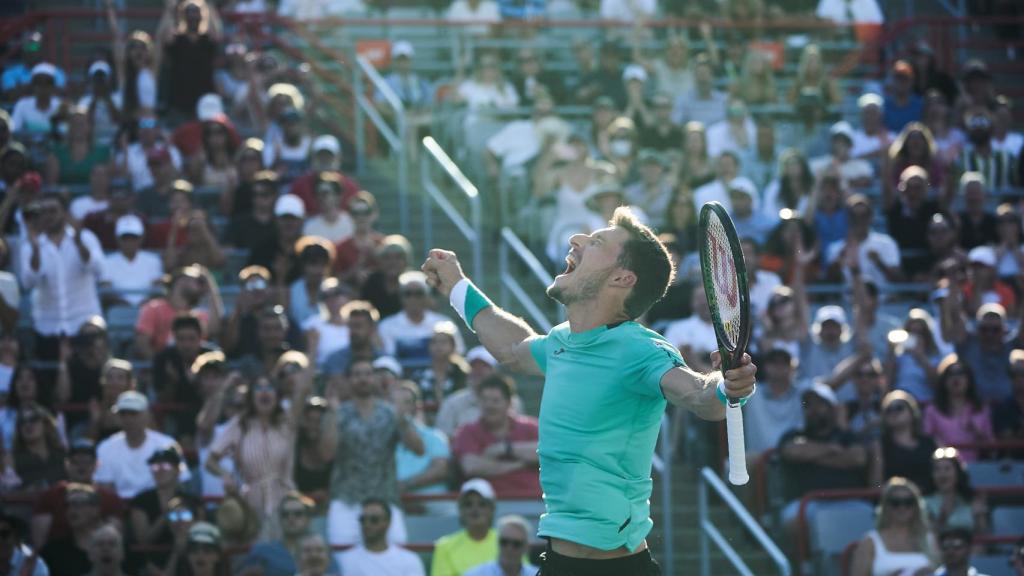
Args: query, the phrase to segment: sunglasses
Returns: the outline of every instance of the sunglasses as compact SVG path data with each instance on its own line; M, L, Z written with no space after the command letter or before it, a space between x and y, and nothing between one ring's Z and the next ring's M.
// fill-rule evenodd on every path
M951 367L946 370L945 373L946 376L964 376L967 374L966 369L959 367Z
M914 498L909 496L907 497L890 497L886 499L886 504L893 508L913 508L917 507L917 500Z
M281 518L300 518L306 516L306 511L303 509L283 509L281 512Z
M404 290L400 293L404 297L424 297L427 295L426 291L420 290Z
M941 547L944 551L961 549L966 548L968 544L963 540L957 539L953 539L942 542Z
M258 384L253 387L254 392L261 392L274 391L276 390L274 386L269 384Z
M896 413L901 412L907 409L906 405L902 403L894 403L887 407L884 411L886 413Z
M185 509L178 509L168 512L168 520L171 522L189 522L193 521L194 516L191 510Z
M155 472L163 470L168 471L176 469L176 466L170 462L154 462L149 464L151 471Z
M500 538L499 543L500 547L504 548L508 548L519 549L525 547L526 543L525 541L516 539L508 538Z
M152 118L143 118L138 121L139 128L144 129L151 129L157 127L157 120Z
M370 215L372 212L372 210L368 208L361 208L357 209L351 209L350 212L352 216L356 216L361 217Z
M382 516L376 515L359 515L359 522L362 524L375 525L383 523L386 519Z

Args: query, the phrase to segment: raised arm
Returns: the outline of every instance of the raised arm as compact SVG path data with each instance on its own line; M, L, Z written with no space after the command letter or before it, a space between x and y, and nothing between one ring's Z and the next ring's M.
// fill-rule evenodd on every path
M662 377L661 386L665 398L670 402L687 408L703 419L714 421L722 420L725 416L725 406L718 397L717 388L720 382L724 382L725 393L732 398L745 398L753 394L756 370L749 355L744 354L739 365L723 373L718 371L703 375L684 366L670 370ZM721 356L717 350L711 354L713 368L721 367Z
M467 320L487 350L506 368L525 374L543 375L530 350L530 340L539 336L524 320L503 310L492 303L476 287L471 284L463 272L454 252L432 249L422 268L432 286L451 300L453 290L458 284L456 310L460 315L471 314Z

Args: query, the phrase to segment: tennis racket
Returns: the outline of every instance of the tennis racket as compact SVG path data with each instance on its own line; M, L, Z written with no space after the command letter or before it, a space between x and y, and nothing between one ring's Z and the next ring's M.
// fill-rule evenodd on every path
M746 269L741 246L733 222L724 207L719 202L708 202L702 206L699 218L699 228L701 240L700 253L702 280L720 353L723 373L740 362L748 344L750 328L750 308ZM726 407L726 419L729 460L729 481L735 485L745 485L749 479L746 466L742 411L738 399L729 398Z

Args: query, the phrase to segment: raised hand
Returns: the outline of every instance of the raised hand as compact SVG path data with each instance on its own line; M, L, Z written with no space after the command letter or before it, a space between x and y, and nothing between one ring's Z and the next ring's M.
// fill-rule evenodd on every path
M457 256L454 252L440 249L431 249L421 269L426 274L429 284L447 297L455 285L465 277L458 260Z

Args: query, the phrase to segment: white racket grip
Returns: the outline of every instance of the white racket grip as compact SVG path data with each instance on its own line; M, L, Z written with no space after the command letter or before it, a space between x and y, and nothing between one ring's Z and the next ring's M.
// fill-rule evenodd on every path
M728 444L729 466L729 481L734 485L745 485L749 480L746 465L742 409L739 403L728 402L725 409Z

